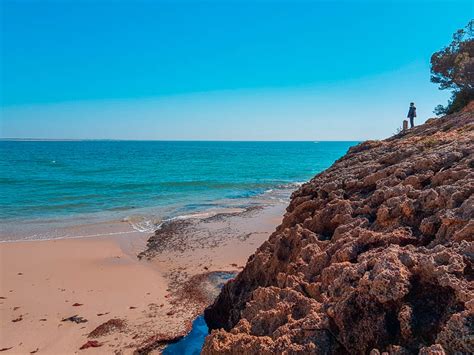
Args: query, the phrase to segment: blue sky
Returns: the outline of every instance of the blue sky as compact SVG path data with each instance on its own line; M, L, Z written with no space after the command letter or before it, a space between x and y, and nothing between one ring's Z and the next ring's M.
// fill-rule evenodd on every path
M474 14L472 1L455 0L443 1L243 1L13 1L3 0L1 4L2 26L1 137L58 138L262 140L351 140L386 137L394 132L406 114L408 103L415 100L421 121L431 117L434 105L446 102L448 95L429 82L429 60L432 53L450 42L452 33L465 25Z

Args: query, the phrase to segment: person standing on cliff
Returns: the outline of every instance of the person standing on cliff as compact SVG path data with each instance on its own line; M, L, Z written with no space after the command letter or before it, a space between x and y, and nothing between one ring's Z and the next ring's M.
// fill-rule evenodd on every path
M409 110L407 115L408 116L406 117L410 119L410 123L411 127L409 128L413 128L414 126L414 119L417 115L416 114L416 108L414 103L412 101L410 104Z

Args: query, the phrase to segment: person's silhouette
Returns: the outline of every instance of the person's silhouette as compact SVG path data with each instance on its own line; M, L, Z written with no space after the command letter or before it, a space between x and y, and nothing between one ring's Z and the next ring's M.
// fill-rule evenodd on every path
M413 102L411 102L410 105L409 110L407 115L407 118L411 119L410 120L410 124L412 129L414 126L414 119L417 115L416 114L416 108Z

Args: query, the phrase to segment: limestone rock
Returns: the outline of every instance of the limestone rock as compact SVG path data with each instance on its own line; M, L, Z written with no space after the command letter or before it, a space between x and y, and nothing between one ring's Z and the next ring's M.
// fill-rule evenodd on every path
M225 286L216 300L205 312L206 321L213 331L206 339L202 354L282 354L322 354L345 353L401 354L416 353L425 354L474 353L474 113L472 104L463 112L435 119L383 141L368 141L351 148L345 156L294 193L282 223L264 244L249 259L243 271Z

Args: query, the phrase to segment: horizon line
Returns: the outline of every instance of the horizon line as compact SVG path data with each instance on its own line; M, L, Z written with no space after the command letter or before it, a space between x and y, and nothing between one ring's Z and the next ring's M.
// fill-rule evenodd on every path
M360 139L348 140L329 140L325 139L321 140L313 139L315 140L237 140L215 139L217 140L209 139L123 139L94 138L0 138L0 141L25 141L58 142L101 141L120 141L143 142L360 142L365 141Z

